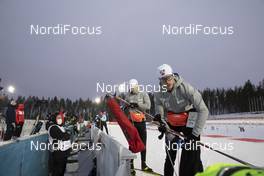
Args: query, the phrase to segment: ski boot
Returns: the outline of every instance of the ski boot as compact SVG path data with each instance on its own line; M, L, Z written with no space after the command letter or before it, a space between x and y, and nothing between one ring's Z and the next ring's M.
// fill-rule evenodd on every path
M141 169L142 171L152 173L153 171L149 166L148 167L144 161L141 166Z

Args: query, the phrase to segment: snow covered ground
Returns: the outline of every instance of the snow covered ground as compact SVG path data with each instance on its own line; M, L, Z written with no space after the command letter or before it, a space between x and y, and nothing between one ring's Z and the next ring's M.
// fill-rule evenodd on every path
M263 118L264 116L264 112L262 111L258 111L260 112L251 112L235 113L226 114L216 115L210 115L209 118L212 119L235 119L239 118L237 119L250 118Z
M247 130L242 133L232 133L232 130L234 131L238 130L237 125L232 124L228 130L231 131L229 134L236 134L235 136L231 136L224 134L220 135L222 131L215 131L214 135L210 135L204 134L201 140L202 142L210 145L215 148L220 149L221 151L258 166L264 166L264 140L244 140L243 135L247 134L248 130ZM164 138L162 140L158 140L159 131L153 126L148 126L147 147L147 164L151 167L157 172L163 174L163 167L165 159ZM237 163L232 160L213 151L209 151L208 149L202 149L202 158L203 164L205 168L210 165L221 162L230 163ZM127 147L128 146L125 138L119 126L115 124L111 124L109 127L109 133L114 139L118 141L123 145ZM135 161L135 167L140 169L140 154L137 154L137 158ZM249 135L248 137L253 137L255 139L259 139L264 132L256 134L256 136ZM175 169L178 170L180 155L177 155ZM264 124L259 129L264 129ZM250 139L252 138L245 138Z
M264 118L258 119L232 119L210 120L207 121L201 141L206 144L210 145L213 147L240 159L248 162L255 165L264 167L264 124ZM156 126L148 125L147 148L147 164L157 172L163 174L163 167L165 160L165 147L164 140L158 140L159 131L158 131ZM213 151L206 149L202 148L202 159L204 167L205 168L210 165L221 162L228 163L235 163L237 162L232 160ZM112 123L108 125L109 130L109 134L116 140L124 146L127 147L128 145L122 131L116 123ZM27 135L31 131L34 121L26 121L23 130L23 135ZM137 154L137 158L135 161L135 167L140 169L140 154ZM176 160L175 169L178 170L179 163L180 159L180 150ZM142 173L136 175L147 175ZM44 124L42 130L44 132Z

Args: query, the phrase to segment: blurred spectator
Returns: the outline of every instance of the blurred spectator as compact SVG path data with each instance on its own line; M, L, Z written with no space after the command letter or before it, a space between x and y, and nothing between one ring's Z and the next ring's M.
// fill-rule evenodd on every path
M11 139L14 134L15 127L16 115L16 105L17 105L15 100L12 100L8 106L6 113L6 126L7 124L6 132L4 137L4 141L9 140Z

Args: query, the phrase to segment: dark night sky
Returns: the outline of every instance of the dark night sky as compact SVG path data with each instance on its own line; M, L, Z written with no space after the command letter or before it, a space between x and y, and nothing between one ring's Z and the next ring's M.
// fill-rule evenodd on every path
M141 84L152 84L158 81L157 67L164 63L172 65L175 71L180 73L186 80L198 88L234 87L236 85L241 85L248 79L256 83L264 78L263 60L264 47L263 43L264 39L264 0L231 0L217 1L213 0L193 1L186 1L170 0L166 1L140 0L126 2L122 0L98 1L85 0L77 1L37 1L1 0L0 5L0 76L3 80L2 85L12 84L16 86L18 95L56 96L74 98L93 98L97 96L96 89L96 82L103 82L111 84L117 84L135 77ZM186 36L162 36L162 24L184 26L191 24L197 24L234 27L234 34L227 36L200 35ZM102 26L103 35L98 36L48 35L30 35L30 24L36 25L51 26L58 24L67 24L79 26Z

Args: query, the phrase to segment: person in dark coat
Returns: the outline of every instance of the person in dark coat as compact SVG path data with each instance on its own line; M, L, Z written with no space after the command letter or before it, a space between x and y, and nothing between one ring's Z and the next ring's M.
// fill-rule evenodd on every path
M51 145L50 162L51 162L49 166L53 168L50 168L51 174L53 176L63 176L65 171L67 162L67 158L69 155L71 150L71 146L70 135L68 134L63 126L64 122L64 117L62 113L56 113L51 115L51 118L52 122L48 128L49 140L49 144Z
M16 101L12 100L8 106L8 108L6 112L6 126L7 124L6 132L4 137L4 141L10 140L14 134L15 127L16 115Z

